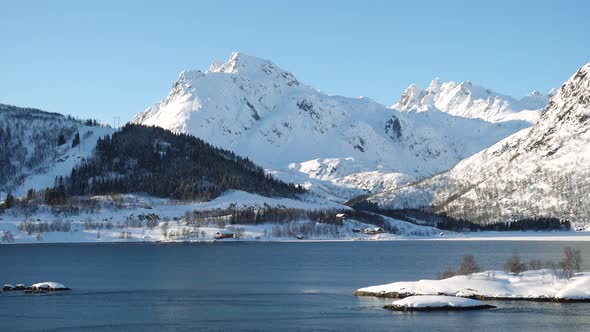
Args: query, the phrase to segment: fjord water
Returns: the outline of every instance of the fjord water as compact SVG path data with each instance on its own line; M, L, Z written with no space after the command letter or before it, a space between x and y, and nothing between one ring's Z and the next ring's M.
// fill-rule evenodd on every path
M360 287L404 280L435 278L438 272L457 265L465 253L472 253L484 269L499 269L514 250L518 250L524 259L536 258L558 260L565 245L580 248L588 264L590 260L590 244L585 242L429 241L359 242L323 243L248 243L150 244L66 244L44 245L0 245L0 283L31 283L41 281L59 281L72 288L71 292L42 295L15 293L0 293L0 331L33 331L42 330L65 331L96 330L100 331L235 330L313 330L336 331L349 330L426 331L497 331L512 330L561 331L590 330L590 303L493 302L497 309L469 312L397 313L380 308L391 300L351 296L352 291Z

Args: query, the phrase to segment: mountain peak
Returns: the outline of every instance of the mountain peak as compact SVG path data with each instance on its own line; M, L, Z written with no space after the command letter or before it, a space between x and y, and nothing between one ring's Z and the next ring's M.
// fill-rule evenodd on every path
M436 92L440 91L440 89L443 83L442 83L438 77L431 81L427 89L427 91L436 91Z
M527 96L534 97L542 96L542 95L538 90L534 90Z
M252 77L260 77L269 76L274 79L277 79L284 82L290 86L295 86L300 84L294 76L289 72L282 69L269 60L233 51L227 62L214 61L209 68L208 73L214 73L235 74L244 75Z
M209 72L216 73L223 73L234 74L239 73L246 74L261 70L264 67L271 67L278 68L269 60L264 59L252 56L239 52L233 51L230 57L225 63L218 61L213 62L210 67Z
M554 128L559 125L562 130L568 122L571 126L570 130L575 133L577 129L586 130L587 123L590 118L590 62L583 66L564 83L561 87L551 98L547 107L541 117L541 119L547 128ZM539 132L548 130L539 125Z
M412 108L421 101L424 96L424 91L418 85L413 83L403 92L399 100L396 105L405 110L408 110Z
M450 114L470 118L480 118L492 122L512 120L519 120L533 124L541 111L518 114L522 110L536 111L542 109L547 103L549 97L535 91L529 96L519 100L509 96L497 93L489 89L474 84L469 80L458 83L453 81L442 82L437 78L432 80L427 89L423 90L413 83L406 89L398 101L391 108L401 111L409 111L413 110L424 111L434 108Z

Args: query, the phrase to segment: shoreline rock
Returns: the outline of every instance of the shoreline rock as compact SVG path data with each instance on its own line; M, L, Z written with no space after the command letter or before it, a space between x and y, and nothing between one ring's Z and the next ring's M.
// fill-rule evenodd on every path
M447 306L431 307L411 307L401 306L393 304L383 306L384 310L385 309L397 311L412 312L416 312L416 311L420 312L439 311L466 311L488 309L492 309L497 307L492 305L487 304L478 306L464 307L456 307L448 305Z

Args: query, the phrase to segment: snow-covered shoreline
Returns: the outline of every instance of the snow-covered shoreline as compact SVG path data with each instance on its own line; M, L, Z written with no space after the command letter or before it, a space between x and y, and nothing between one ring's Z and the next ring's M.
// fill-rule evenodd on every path
M154 238L140 238L138 233L133 233L131 239L120 239L118 234L108 234L102 233L103 239L95 239L96 232L87 233L80 237L71 237L68 239L62 236L54 238L46 235L42 240L37 240L32 237L28 240L24 241L6 242L0 242L0 245L24 245L47 244L92 244L96 243L113 244L168 244L191 243L237 243L241 242L248 243L256 242L275 243L328 243L361 242L426 241L539 241L562 242L583 242L590 241L590 234L565 236L544 234L543 235L517 236L513 234L507 234L501 237L497 236L492 237L478 236L473 236L464 234L460 237L417 237L399 236L392 234L384 234L380 237L362 237L328 238L307 239L287 238L283 237L277 238L270 237L264 238L249 237L237 239L228 239L218 240L214 239L212 235L206 238L194 239L166 240L161 239L157 236ZM260 225L261 233L265 228L272 227L272 224ZM213 233L218 228L210 228L207 234ZM238 227L245 225L235 225Z
M224 239L220 242L239 241L280 242L332 242L365 241L508 241L590 241L590 231L530 231L455 233L382 216L378 218L383 225L372 224L370 219L363 221L347 218L339 225L301 218L286 222L248 224L230 223L231 212L251 209L255 211L271 208L279 210L322 211L348 211L350 207L310 195L297 199L265 197L236 190L232 190L211 201L205 202L178 201L135 194L93 197L95 206L91 209L72 213L66 211L56 212L49 207L42 206L29 212L25 210L18 213L9 210L0 216L0 244L75 243L209 242L213 241L216 232L225 230L239 233L239 239ZM207 222L187 223L186 215L196 211L205 214L212 212ZM363 233L366 228L373 228L388 226L390 231L371 235ZM29 223L30 228L24 227L24 222ZM8 231L10 239L3 237ZM226 211L219 215L218 211Z
M485 300L516 300L554 302L590 302L590 272L581 272L570 279L558 278L552 270L548 269L525 271L520 275L516 276L503 271L487 271L474 274L470 276L457 276L440 280L422 280L411 282L396 282L388 284L367 287L356 290L352 295L361 296L370 296L392 298L404 298L419 295L437 295L452 296Z

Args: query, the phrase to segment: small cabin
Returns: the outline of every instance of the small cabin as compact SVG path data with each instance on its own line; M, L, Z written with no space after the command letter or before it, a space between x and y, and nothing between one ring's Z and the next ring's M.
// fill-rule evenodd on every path
M337 215L336 213L336 218L341 220L348 219L348 216L346 214L342 213L338 213Z
M232 238L234 237L234 233L230 231L224 230L218 230L220 231L216 231L214 235L215 239L221 239Z

